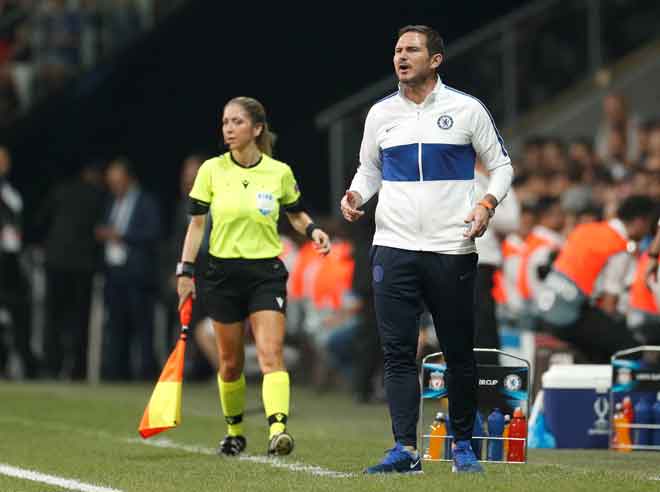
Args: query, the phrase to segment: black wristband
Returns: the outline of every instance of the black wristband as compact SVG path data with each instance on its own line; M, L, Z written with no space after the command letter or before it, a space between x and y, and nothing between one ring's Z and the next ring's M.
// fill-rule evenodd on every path
M195 272L194 263L185 261L177 263L176 269L176 276L179 277L184 276L188 277L193 278Z
M189 215L206 215L210 208L210 203L205 202L193 198L189 198L188 211Z
M310 240L314 239L312 237L312 235L315 229L320 229L320 227L314 223L312 222L306 227L305 234Z
M653 253L649 251L648 250L647 255L648 257L652 259L658 260L660 253L656 252L657 253Z

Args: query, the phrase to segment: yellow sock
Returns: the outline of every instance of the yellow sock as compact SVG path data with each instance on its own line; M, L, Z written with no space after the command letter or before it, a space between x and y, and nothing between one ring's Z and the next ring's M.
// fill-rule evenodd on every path
M222 380L219 372L217 378L219 390L221 406L228 428L228 435L232 436L243 435L243 425L242 423L245 404L246 382L243 373L238 380L234 381L226 382Z
M289 374L285 371L278 371L270 373L264 375L262 390L262 395L265 411L269 424L269 438L285 430L289 412L290 386Z

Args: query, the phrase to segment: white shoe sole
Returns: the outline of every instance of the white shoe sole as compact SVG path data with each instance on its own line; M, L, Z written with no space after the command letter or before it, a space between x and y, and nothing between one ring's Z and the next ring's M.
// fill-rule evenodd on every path
M290 435L283 433L276 437L275 442L269 448L269 454L278 456L282 456L287 455L291 453L294 447L294 443L293 439Z

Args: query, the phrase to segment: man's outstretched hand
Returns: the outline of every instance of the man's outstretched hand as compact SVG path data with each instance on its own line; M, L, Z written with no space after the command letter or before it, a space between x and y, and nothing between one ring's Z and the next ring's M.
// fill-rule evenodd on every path
M362 198L358 192L348 190L345 194L341 201L340 207L342 214L346 220L350 222L356 222L365 212L357 209L362 205Z

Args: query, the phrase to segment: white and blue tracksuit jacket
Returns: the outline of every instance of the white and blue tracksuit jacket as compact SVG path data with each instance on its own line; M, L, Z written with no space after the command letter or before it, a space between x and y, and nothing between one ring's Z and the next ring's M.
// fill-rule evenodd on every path
M376 229L373 244L409 250L464 254L476 251L474 240L462 237L466 228L465 219L481 196L475 196L475 160L477 155L488 169L491 177L487 192L501 201L509 189L513 174L511 161L490 113L478 99L447 86L438 78L436 87L423 103L418 105L404 96L402 91L396 92L372 106L366 119L360 154L360 164L349 189L358 192L366 203L378 191L379 201L376 213Z

